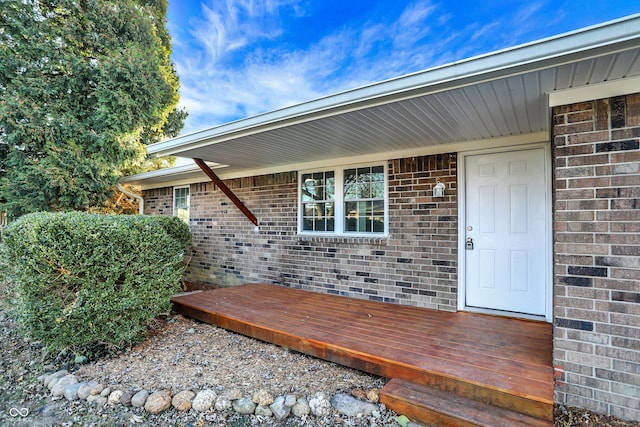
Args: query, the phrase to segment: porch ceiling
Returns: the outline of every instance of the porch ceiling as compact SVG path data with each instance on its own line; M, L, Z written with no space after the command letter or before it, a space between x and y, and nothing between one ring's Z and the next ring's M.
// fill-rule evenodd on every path
M221 172L264 169L323 160L416 149L439 145L530 134L550 131L549 95L562 90L588 87L614 81L629 81L629 85L637 85L640 71L640 14L605 24L432 69L216 127L148 146L149 153L196 158L225 165Z

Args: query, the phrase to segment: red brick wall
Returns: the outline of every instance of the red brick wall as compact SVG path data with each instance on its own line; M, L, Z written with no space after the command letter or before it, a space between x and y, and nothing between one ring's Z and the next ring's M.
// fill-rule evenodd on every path
M553 109L553 137L555 159L554 218L554 251L555 265L554 288L554 359L559 381L556 388L556 401L628 419L640 420L640 94L557 107Z
M455 311L457 302L457 215L456 154L445 154L389 161L389 238L302 237L297 235L297 173L293 172L229 180L225 182L258 218L261 224L259 232L212 183L191 185L191 227L194 238L194 248L186 278L192 281L225 285L253 282L262 282L354 297ZM172 189L145 191L146 213L171 214L171 210L163 209L159 194ZM432 199L432 188L438 179L447 185L445 198Z

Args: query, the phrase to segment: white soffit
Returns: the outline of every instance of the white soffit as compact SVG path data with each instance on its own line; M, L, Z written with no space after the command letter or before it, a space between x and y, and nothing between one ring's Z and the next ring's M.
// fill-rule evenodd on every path
M209 180L196 164L191 163L183 165L160 169L127 176L121 179L121 182L124 183L143 186L143 190L149 183L157 187L162 186L157 184L173 184L177 181L200 182ZM228 166L207 162L208 166L212 169L217 171Z
M279 166L254 169L250 169L221 165L212 168L221 179L231 179L283 172L307 170L319 170L328 167L358 165L370 163L377 163L385 161L410 157L484 149L491 149L520 146L528 146L534 143L548 142L549 136L547 132L540 132L510 137L469 141L443 145L426 146L415 149L378 153L367 153L349 157L335 158L327 158L317 161L300 162L288 167ZM211 180L194 164L170 168L133 175L123 178L122 182L139 186L144 190L173 186L184 185L206 182Z
M401 152L441 145L512 137L549 131L549 105L574 96L587 97L590 89L606 82L628 93L638 91L637 84L640 73L640 14L611 22L442 66L215 127L148 146L149 153L197 158L229 165L230 170L252 170L273 168L337 158L347 158L368 153Z

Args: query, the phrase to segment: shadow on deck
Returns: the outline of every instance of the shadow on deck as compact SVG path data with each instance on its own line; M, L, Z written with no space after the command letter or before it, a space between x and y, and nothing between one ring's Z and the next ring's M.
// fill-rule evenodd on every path
M424 424L461 426L466 425L551 426L553 418L552 327L546 323L462 312L452 313L329 295L263 284L251 284L175 296L172 301L176 310L184 315L236 332L330 361L391 379L381 393L382 402L396 411Z

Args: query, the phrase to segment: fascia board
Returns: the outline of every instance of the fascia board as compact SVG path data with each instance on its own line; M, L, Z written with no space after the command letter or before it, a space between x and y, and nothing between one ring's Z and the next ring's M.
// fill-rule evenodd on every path
M555 91L549 93L549 106L552 107L563 105L567 105L585 101L589 101L640 92L640 75L627 78L579 87Z

